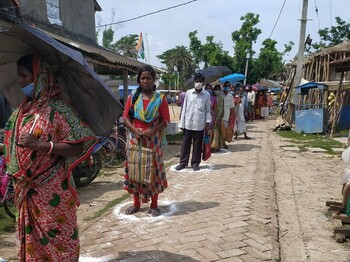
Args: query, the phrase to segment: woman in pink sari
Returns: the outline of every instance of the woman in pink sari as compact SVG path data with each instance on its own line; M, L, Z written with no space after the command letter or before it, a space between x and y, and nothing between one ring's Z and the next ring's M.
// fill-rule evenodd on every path
M59 98L59 88L53 79L53 75L49 65L37 56L28 55L20 59L17 64L17 71L22 91L26 94L26 98L19 108L13 113L5 127L5 158L8 172L14 177L15 185L15 201L18 208L17 229L17 236L20 244L19 261L79 261L79 244L76 208L79 203L73 180L71 176L73 168L89 156L96 141L94 134L79 118L71 107Z

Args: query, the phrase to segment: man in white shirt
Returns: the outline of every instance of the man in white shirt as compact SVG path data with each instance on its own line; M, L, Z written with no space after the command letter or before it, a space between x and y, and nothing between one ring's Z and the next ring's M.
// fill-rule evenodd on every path
M204 132L207 132L209 128L209 123L211 123L212 119L210 112L211 101L210 100L210 94L204 90L203 86L205 78L201 73L196 73L194 77L194 84L195 88L188 90L186 93L182 110L181 117L179 124L179 128L183 129L183 135L180 159L180 163L174 169L179 170L184 169L188 165L191 146L193 144L191 164L194 171L198 171L201 160L202 147Z
M224 122L224 126L226 129L230 128L228 124L231 116L235 113L234 110L234 100L232 94L230 93L230 89L231 85L229 82L225 82L224 86L224 90L223 90L225 95L224 100L224 114L222 120ZM226 140L232 141L232 137L228 138L226 136ZM228 147L225 142L223 146L225 148L229 148ZM233 129L231 133L230 131L229 134L232 133L233 135Z
M253 121L255 108L255 91L253 91L252 86L249 86L249 91L247 96L248 104L248 120Z

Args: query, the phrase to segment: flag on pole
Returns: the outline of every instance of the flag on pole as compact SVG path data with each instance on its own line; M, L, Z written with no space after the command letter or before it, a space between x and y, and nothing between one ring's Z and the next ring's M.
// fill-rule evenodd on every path
M138 53L138 57L144 59L145 59L144 46L142 34L142 31L140 34L136 48L136 49Z

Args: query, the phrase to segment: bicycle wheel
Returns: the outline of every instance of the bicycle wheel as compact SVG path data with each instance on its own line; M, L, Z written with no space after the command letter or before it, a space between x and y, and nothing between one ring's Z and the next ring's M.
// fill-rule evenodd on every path
M118 141L117 146L114 151L111 152L107 152L107 156L105 157L104 162L105 166L112 168L118 168L123 166L125 162L126 158L126 141L122 136L118 136Z
M93 154L86 160L75 168L73 169L72 173L74 180L76 186L79 187L85 186L91 183L98 175L102 166L102 156L100 152L98 151ZM93 163L88 163L91 162Z
M14 203L14 190L13 186L12 181L11 181L8 186L8 188L5 194L3 205L4 209L8 216L9 216L14 219L16 218L17 208Z

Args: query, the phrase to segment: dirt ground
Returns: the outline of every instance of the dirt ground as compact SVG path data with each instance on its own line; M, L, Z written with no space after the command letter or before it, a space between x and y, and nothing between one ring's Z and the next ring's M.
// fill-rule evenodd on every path
M340 244L335 241L333 233L332 223L329 217L329 213L325 204L327 200L334 200L341 201L341 178L344 167L340 155L332 156L321 153L301 152L289 152L282 150L281 146L291 144L272 131L276 121L271 118L267 120L252 122L260 131L249 134L256 137L252 141L255 147L261 147L262 160L266 162L266 166L259 172L270 172L275 186L275 202L277 219L279 246L279 255L282 261L350 261L350 241ZM107 203L125 194L122 185L123 168L113 172L107 171L88 186L78 190L81 205L78 210L79 225L81 232L93 221L87 221L83 218L91 216L97 211L104 207ZM0 235L0 257L15 262L16 255L15 234ZM175 145L169 145L165 152L165 161L175 164L177 160L174 156L180 151L180 144ZM249 165L249 159L236 158L235 165Z

